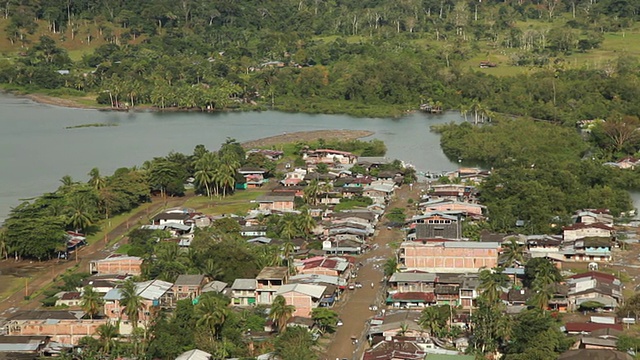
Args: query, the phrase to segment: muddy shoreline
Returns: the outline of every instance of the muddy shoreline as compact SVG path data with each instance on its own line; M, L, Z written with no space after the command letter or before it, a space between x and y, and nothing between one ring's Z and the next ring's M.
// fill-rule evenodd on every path
M328 140L341 140L345 141L359 139L373 135L375 133L367 130L357 130L336 129L332 130L317 130L303 131L283 134L245 142L241 144L245 149L271 147L276 145L299 142L307 142L321 139Z

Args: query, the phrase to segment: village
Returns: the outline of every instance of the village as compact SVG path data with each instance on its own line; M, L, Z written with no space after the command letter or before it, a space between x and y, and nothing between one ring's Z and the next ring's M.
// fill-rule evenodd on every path
M189 253L197 231L211 228L223 220L237 225L237 233L249 247L276 247L281 250L276 264L263 267L255 277L237 277L228 283L207 274L181 273L171 282L155 278L142 280L149 257L117 253L92 261L86 271L90 273L75 290L56 293L53 306L36 310L16 310L1 320L0 353L12 359L75 353L84 337L99 338L98 329L108 323L117 327L117 333L124 339L149 326L160 311L171 313L180 301L189 299L195 305L210 292L228 297L230 309L271 308L283 300L294 308L279 319L265 312L265 326L243 334L252 344L264 341L290 327L303 327L313 335L323 359L377 360L382 359L424 360L475 359L467 350L474 336L474 313L482 297L493 291L506 316L514 316L533 307L564 316L561 331L575 342L559 359L633 359L629 353L618 351L618 338L638 321L635 314L621 315L619 311L635 292L637 269L626 266L635 249L635 228L618 224L618 215L606 209L576 209L570 225L563 226L556 235L499 234L484 230L472 237L464 229L490 216L478 198L478 186L490 173L476 168L463 168L447 173L439 180L412 181L410 167L383 157L359 157L349 152L330 149L305 149L301 155L304 166L286 165L281 178L274 178L266 169L250 167L238 169L237 191L263 191L246 214L204 214L188 207L169 208L152 216L148 224L138 225L141 231L162 231L171 236L157 239L157 243L174 243L180 252ZM271 237L265 219L289 215L307 215L315 219L307 237ZM549 297L540 299L540 291L533 286L527 268L534 265L555 268L563 277L554 282ZM133 282L141 304L134 317L122 302L124 281ZM425 320L425 310L447 306L446 332ZM314 315L320 307L335 311L335 324L322 325ZM69 232L69 259L84 243L84 234ZM175 359L214 359L213 355L200 349L191 349ZM86 289L99 294L99 310L86 312ZM259 153L273 161L281 160L282 151L255 149L247 153ZM488 274L499 274L508 280L491 287L487 283ZM273 352L252 354L257 359L279 359ZM355 165L367 175L350 171Z

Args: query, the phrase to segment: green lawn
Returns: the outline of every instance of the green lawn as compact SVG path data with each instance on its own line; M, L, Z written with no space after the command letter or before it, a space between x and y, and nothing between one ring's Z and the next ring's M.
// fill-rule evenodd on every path
M189 199L183 206L193 208L206 214L227 214L231 213L236 214L245 213L249 210L256 207L256 203L251 202L267 192L269 191L265 189L251 189L238 191L224 198L215 196L211 199L205 196L196 196Z

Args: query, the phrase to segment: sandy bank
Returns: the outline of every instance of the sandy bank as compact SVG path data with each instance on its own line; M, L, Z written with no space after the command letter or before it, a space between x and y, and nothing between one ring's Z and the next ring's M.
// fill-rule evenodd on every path
M279 144L292 143L300 141L305 142L314 141L319 139L330 140L354 140L370 136L374 134L374 132L365 130L346 130L317 130L288 133L246 142L242 144L243 147L248 149L255 148L261 148L274 146Z

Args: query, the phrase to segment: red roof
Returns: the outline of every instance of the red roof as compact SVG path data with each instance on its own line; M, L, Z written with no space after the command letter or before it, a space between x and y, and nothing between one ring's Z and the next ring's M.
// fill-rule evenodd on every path
M80 292L67 292L63 294L60 299L63 300L73 300L81 298Z
M611 231L615 230L613 228L609 226L602 223L593 223L589 224L583 223L577 223L572 225L564 227L563 226L563 230L575 230L589 228L597 228Z
M317 260L310 262L306 262L304 266L304 269L318 268L319 267L330 269L335 269L338 262L336 260L323 258L324 259Z
M611 324L589 323L566 323L565 328L567 332L584 332L589 333L596 330L605 329L613 329L621 331L623 330L622 324Z
M349 156L353 156L355 155L349 152L336 150L330 149L317 149L313 152L321 152L337 154L345 155Z
M423 301L426 303L433 303L436 301L435 294L431 293L417 292L405 292L403 293L397 293L392 295L391 298L394 300L417 301Z
M610 274L599 272L591 271L586 273L578 274L568 277L571 279L592 278L594 278L598 280L603 280L608 282L612 282L616 280L616 277Z

